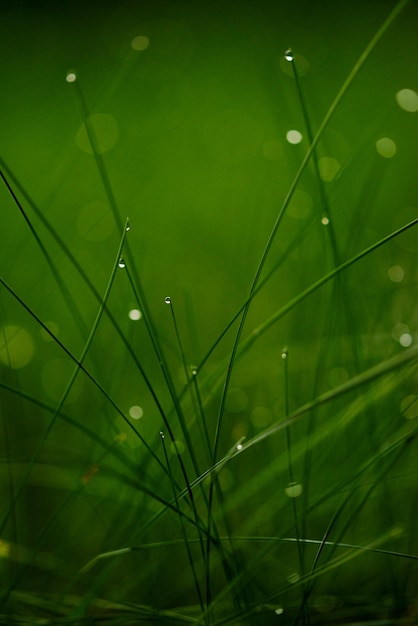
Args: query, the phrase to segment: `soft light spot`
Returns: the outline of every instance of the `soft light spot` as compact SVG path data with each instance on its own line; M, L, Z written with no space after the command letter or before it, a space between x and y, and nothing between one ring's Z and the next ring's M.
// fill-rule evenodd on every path
M77 229L80 235L86 240L96 242L104 240L111 235L114 230L114 219L109 205L105 202L99 200L91 202L83 207L80 211L77 218Z
M395 341L399 341L401 336L409 333L409 326L403 323L398 323L393 326L393 327L391 332L392 336Z
M129 311L128 315L131 320L136 321L141 319L142 318L142 314L140 310L138 309L133 309Z
M408 347L412 345L413 340L412 336L408 333L405 333L401 335L399 339L399 342L402 347Z
M286 138L289 143L294 144L299 144L302 140L303 137L301 133L297 130L289 130L286 134Z
M282 615L284 611L285 610L281 607L277 607L279 608L276 608L274 612L275 612L276 615Z
M180 455L184 452L185 448L185 444L180 441L173 441L170 445L170 450L173 455Z
M45 326L56 336L58 336L59 332L59 328L57 324L55 322L51 321L47 321L46 323L45 321ZM49 342L50 342L54 341L53 337L43 328L41 327L40 331L40 335L43 340Z
M239 451L240 451L244 448L243 447L242 443L238 443L236 446L236 450Z
M306 192L302 190L296 190L293 195L287 210L287 214L291 217L297 219L304 219L310 212L313 204L312 197Z
M129 414L132 419L138 420L142 418L143 416L143 408L137 405L134 405L129 408Z
M395 142L389 138L384 137L376 141L376 147L377 151L383 158L392 158L396 154L397 148Z
M0 559L3 558L8 558L10 554L10 544L1 540L0 541Z
M295 498L299 497L302 493L303 489L302 485L300 483L292 482L293 483L289 483L288 487L285 488L285 492L287 496L291 498Z
M270 160L274 161L278 160L282 157L284 153L284 149L282 144L278 141L274 140L269 140L264 143L262 149L264 157Z
M148 37L146 36L141 35L134 38L131 42L131 46L133 50L138 51L142 51L148 48L150 42Z
M292 572L287 578L288 582L291 584L295 584L299 582L300 578L300 574L297 572Z
M323 216L321 219L321 224L324 225L329 225L330 220L329 219L327 216Z
M33 340L29 332L23 328L13 325L9 325L0 328L0 361L11 369L19 369L25 366L31 361L35 349Z
M388 276L391 281L398 283L402 282L404 278L404 271L402 267L398 265L396 265L389 268L388 272Z
M402 413L405 418L409 420L414 419L418 417L418 395L407 395L402 401L400 407Z
M273 416L271 411L268 407L262 406L257 406L252 410L250 418L254 426L258 428L262 428L268 426L272 421Z
M249 400L247 394L244 389L240 388L231 388L228 394L226 402L226 408L228 412L233 413L238 413L242 412L247 408Z
M340 163L336 159L332 157L324 156L319 159L318 162L319 173L322 180L326 182L330 182L335 179L341 168Z
M72 83L76 81L77 80L77 76L75 72L68 72L66 76L66 81L70 83Z
M314 607L316 611L322 614L328 613L332 611L336 608L337 604L337 600L334 596L328 595L324 595L316 598L314 602Z
M93 154L94 151L91 144L90 135L92 134L96 149L99 154L107 152L114 146L118 139L119 135L118 127L115 118L109 114L98 113L90 115L86 123L83 123L76 134L75 141L78 147L86 153Z
M418 94L411 89L402 89L396 93L396 99L399 106L404 110L408 112L418 112Z

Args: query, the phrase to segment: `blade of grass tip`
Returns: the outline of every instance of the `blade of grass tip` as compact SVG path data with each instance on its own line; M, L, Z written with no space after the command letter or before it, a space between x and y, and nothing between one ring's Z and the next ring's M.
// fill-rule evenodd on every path
M111 290L118 265L118 261L122 251L126 233L126 229L124 229L119 246L117 255L103 300L99 310L87 341L80 357L77 361L76 366L69 380L62 396L46 429L37 445L26 470L23 475L12 499L9 508L4 517L0 525L0 536L2 533L6 524L10 517L23 490L27 480L31 472L31 468L36 461L53 427L73 385L90 347L102 317L103 309Z
M366 248L337 267L314 283L285 305L258 327L253 330L251 335L247 337L241 346L238 355L240 357L246 352L257 339L273 325L300 303L321 287L340 273L344 271L394 238L399 236L418 223L418 218L415 219ZM220 374L225 368L225 363L221 363L217 371L208 376L205 382L213 390L219 382ZM198 373L209 356L211 352L209 352L198 368ZM245 303L234 318L230 325L237 319L245 306ZM247 298L246 303L250 302L252 298L251 296ZM219 342L223 335L217 340Z
M246 351L252 344L274 324L285 315L309 296L332 279L389 241L403 233L414 226L418 223L418 218L415 219L376 242L353 257L349 259L319 279L285 305L253 331L251 335L243 342L240 351L240 355Z
M209 359L211 355L233 325L243 311L247 303L254 298L256 294L260 291L288 257L291 252L300 244L314 219L314 215L310 215L302 226L297 232L295 237L287 246L273 266L262 280L260 280L257 286L252 294L246 298L238 310L224 328L200 362L193 370L195 378L192 380L198 390L196 376L202 371L203 367ZM187 383L179 394L179 401L183 398L189 388ZM207 432L206 421L202 422ZM210 442L209 444L209 453L211 458ZM203 410L202 402L201 406ZM202 414L201 408L200 413Z
M14 299L16 299L19 303L36 322L52 339L63 351L78 367L94 385L118 414L141 441L161 468L165 471L165 469L158 458L147 443L133 426L124 413L103 387L84 365L78 361L76 357L71 352L25 302L4 279L0 277L0 284L4 287Z
M197 367L197 371L201 371L203 367L209 359L211 355L238 318L245 308L255 297L258 293L267 283L277 270L281 267L282 263L288 259L291 253L301 242L308 231L314 220L315 217L312 213L297 232L293 240L289 242L285 250L281 253L271 269L268 272L263 279L260 279L253 292L248 295L240 307L211 346L202 359Z
M31 465L38 456L49 434L66 399L79 370L82 370L85 375L90 379L113 407L133 430L157 462L162 465L158 458L144 439L140 436L121 410L89 371L84 367L83 362L93 339L103 313L105 303L111 288L116 270L118 266L126 231L124 230L117 257L105 295L93 326L88 340L79 359L76 358L71 352L40 319L31 309L0 276L0 282L7 290L51 337L76 365L75 369L51 420L35 451L31 462L16 492L15 497L4 517L0 527L0 536L3 531L13 508L23 489L26 480L29 475Z
M388 374L405 366L410 365L416 367L416 362L418 362L418 345L407 350L368 369L361 374L354 377L348 381L324 393L300 407L291 413L287 420L282 420L276 423L239 446L230 453L215 463L198 477L190 486L194 489L199 482L203 481L220 467L228 462L251 447L272 436L285 428L290 424L299 420L313 409L326 404L356 389L358 389Z
M22 205L18 199L0 166L0 175L8 191L19 210L29 228L31 233L35 240L43 255L59 289L68 308L71 312L72 316L76 319L78 327L83 331L85 336L88 332L88 328L81 315L78 307L66 285L66 281L61 276L47 249L40 238Z
M290 187L274 224L258 266L249 293L252 294L257 285L274 240L287 208L302 175L323 133L330 121L343 97L368 58L382 37L404 7L408 4L409 0L401 0L394 8L368 44L351 71L325 115ZM216 459L220 432L225 403L237 351L250 306L250 299L243 311L228 366L223 390L215 433L214 450L213 458Z
M15 186L49 233L85 283L99 304L103 301L101 295L96 288L93 282L90 280L81 264L77 260L61 238L36 205L10 169L6 165L0 158L0 162ZM131 345L122 331L115 318L105 305L105 312L110 321L141 374L152 396L161 415L165 414L163 410L152 386L136 356Z
M151 322L151 318L148 312L148 308L142 296L142 288L140 284L136 285L127 267L127 276L138 305L142 311L145 323L165 380L178 417L185 441L190 454L196 475L200 474L192 443L190 439L183 413L170 373L167 363L158 342L156 333ZM171 425L164 412L161 413L164 425L169 435L177 457L186 486L189 495L190 505L196 520L197 527L200 528L198 513L194 500L194 496L190 487L190 482L185 466L178 449L178 444L174 435ZM171 305L171 298L165 297L165 303Z
M191 569L198 598L200 607L203 612L204 609L203 596L200 587L195 564L186 531L183 518L180 515L179 520L184 544ZM160 432L160 435L165 459L175 502L177 509L179 509L179 502L177 496L177 491L171 470L165 443L165 436L163 432Z
M102 185L114 218L116 226L120 229L122 226L122 221L115 196L112 187L103 156L100 152L97 140L91 120L89 108L81 86L79 78L76 73L72 73L73 78L70 82L74 90L84 124L86 132ZM140 285L139 276L135 266L134 257L130 249L129 240L127 243L125 254L137 285ZM150 336L157 341L157 335L153 326L152 320L148 313L148 309L145 297L142 297L142 310L144 317L144 321L146 316L148 320L147 324L152 331Z
M315 177L318 186L322 215L321 223L327 227L327 231L329 235L334 266L338 265L342 262L338 248L335 230L330 212L330 207L323 180L320 173L316 144L312 151L312 159ZM297 62L295 57L289 49L285 54L285 59L291 64L300 106L302 111L304 122L309 144L312 145L314 137L311 123L306 102L301 85L297 68Z
M148 308L146 305L141 284L139 280L135 283L128 270L128 276L131 286L133 292L138 305L144 314L144 320L162 371L164 377L172 399L176 414L178 417L185 441L190 454L195 474L199 475L200 471L184 417L180 402L180 398L176 392L164 354L159 344L157 335L152 323L152 319L148 312ZM167 296L164 301L166 305L170 307L179 349L186 377L186 384L185 389L189 388L190 382L186 361L178 328L171 297ZM197 528L201 528L201 525L194 501L194 496L190 488L190 482L181 455L177 454L178 461L187 487L190 501L190 505L194 514ZM176 450L178 445L175 439L169 420L163 414L163 421L173 445ZM200 487L204 500L207 505L207 497L202 484ZM212 530L208 528L208 542L213 542ZM202 556L205 560L205 552L202 542ZM217 532L216 527L213 530L216 538ZM221 556L224 563L226 558Z
M77 73L72 72L73 80L68 81L72 87L76 96L77 102L80 108L81 117L83 121L87 136L101 181L118 230L122 230L123 224L118 208L102 154L100 152L98 143L92 123L89 109Z

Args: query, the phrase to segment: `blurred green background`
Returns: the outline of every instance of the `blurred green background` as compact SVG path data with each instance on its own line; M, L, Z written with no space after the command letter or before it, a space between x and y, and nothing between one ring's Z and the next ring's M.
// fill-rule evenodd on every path
M163 608L198 604L183 544L130 554L100 578L100 568L74 582L76 572L99 553L142 543L183 539L177 514L172 511L146 527L161 505L152 494L171 502L173 494L159 432L167 428L155 400L156 396L178 442L190 481L213 465L205 444L203 420L213 444L227 368L238 326L236 321L198 372L204 420L194 393L181 396L189 441L178 419L129 277L141 288L177 395L187 383L172 314L175 318L188 372L199 365L245 301L279 211L310 145L303 106L314 135L353 66L396 4L389 0L347 2L256 2L156 2L12 3L0 9L1 54L0 143L4 181L0 188L0 274L21 301L3 286L0 292L1 442L0 563L5 604L14 615L17 593L62 593L68 587L79 600L84 594ZM333 268L417 217L417 3L411 0L391 24L342 99L318 143L316 153L303 172L270 249L261 278L269 277L252 302L242 334L243 342L274 313ZM399 456L388 456L357 480L356 471L392 442L416 427L416 371L400 369L387 379L338 399L291 425L291 438L282 430L231 461L220 475L225 502L212 510L221 535L295 537L321 540L334 513L342 506L334 539L363 545L390 535L386 548L416 555L416 439ZM217 461L243 437L249 440L299 407L366 370L413 347L417 337L417 232L412 227L316 291L250 344L234 363L219 432ZM413 560L371 554L320 578L312 615L315 623L353 617L347 607L357 607L357 615L408 615L416 595L417 571ZM289 576L310 570L317 547L303 545L303 559L293 544L266 547L244 542L235 551L235 563L246 564L241 602L259 608L277 602L297 620L303 586L289 584ZM91 286L103 297L111 274L127 216L130 224L123 255L129 271L117 270L107 305L121 332L104 313L84 363L107 397L80 371L67 396L63 396L75 366L70 357L22 305L22 301L76 358L80 357L100 306ZM168 465L180 487L186 486L173 444L167 440ZM211 562L214 598L225 584L216 558ZM293 49L299 82L283 52ZM197 510L205 518L205 498L197 488ZM289 497L290 478L304 489ZM94 156L88 131L94 132L98 155ZM279 622L271 609L262 623ZM133 358L137 358L151 384L147 385ZM346 506L341 504L350 488L354 492ZM206 570L195 554L199 576ZM27 218L13 200L7 180ZM294 467L289 477L289 444ZM193 466L190 443L199 465ZM156 456L136 436L138 432ZM287 348L286 366L280 355Z

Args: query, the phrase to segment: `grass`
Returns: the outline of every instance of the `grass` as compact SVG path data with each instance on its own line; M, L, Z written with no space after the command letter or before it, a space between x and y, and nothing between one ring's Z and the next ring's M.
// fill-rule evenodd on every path
M46 43L34 48L34 66L50 57L32 94L34 110L24 102L21 84L5 70L5 81L18 89L3 105L5 149L1 159L2 202L0 332L1 395L0 624L192 624L204 626L274 624L415 624L417 620L416 463L417 425L416 192L414 185L415 125L413 90L411 67L394 60L393 47L413 54L417 3L403 0L344 10L348 35L357 38L348 50L335 8L325 7L315 20L324 48L317 46L308 3L283 8L265 1L262 13L245 3L239 16L225 6L216 15L183 2L177 12L169 5L119 8L110 4L98 19L94 3L58 18L49 7L4 12L4 41L16 54L16 72L24 83L30 73L17 44L52 22ZM46 109L38 120L47 137L37 141L34 117L40 102ZM292 128L303 137L294 144L283 139ZM78 46L64 39L64 28L79 36ZM22 148L17 136L26 128L27 140ZM51 104L44 96L52 81ZM12 127L21 114L22 130ZM106 39L107 51L96 51Z

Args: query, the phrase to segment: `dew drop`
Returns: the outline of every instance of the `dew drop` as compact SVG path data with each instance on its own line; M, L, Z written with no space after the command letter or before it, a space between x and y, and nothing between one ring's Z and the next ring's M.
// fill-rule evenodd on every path
M327 216L323 216L321 220L321 223L326 226L327 224L328 226L330 221L329 218Z
M119 268L125 268L126 266L125 262L122 256L119 260L118 263Z
M285 51L285 60L289 62L293 62L294 60L294 56L293 52L290 48Z
M159 433L162 440L166 439L165 438L165 435L163 431L159 431L161 432Z
M77 79L77 74L76 76L75 72L68 72L66 76L66 80L68 83L72 83L76 81Z
M126 222L126 226L125 228L126 232L129 232L131 230L131 226L129 220L129 218Z
M292 498L296 498L300 496L302 494L303 488L301 484L295 482L291 482L285 489L285 492L288 497Z
M196 376L197 374L197 367L193 366L192 366L191 370L192 376Z
M275 612L276 615L282 615L284 611L283 607L280 606L276 608L274 612Z
M281 358L283 359L287 359L288 357L288 351L285 347L285 350L284 348L281 354Z
M236 446L236 450L239 451L240 451L244 448L243 447L242 443L238 443Z
M165 304L170 305L171 305L171 297L167 296L164 300Z

